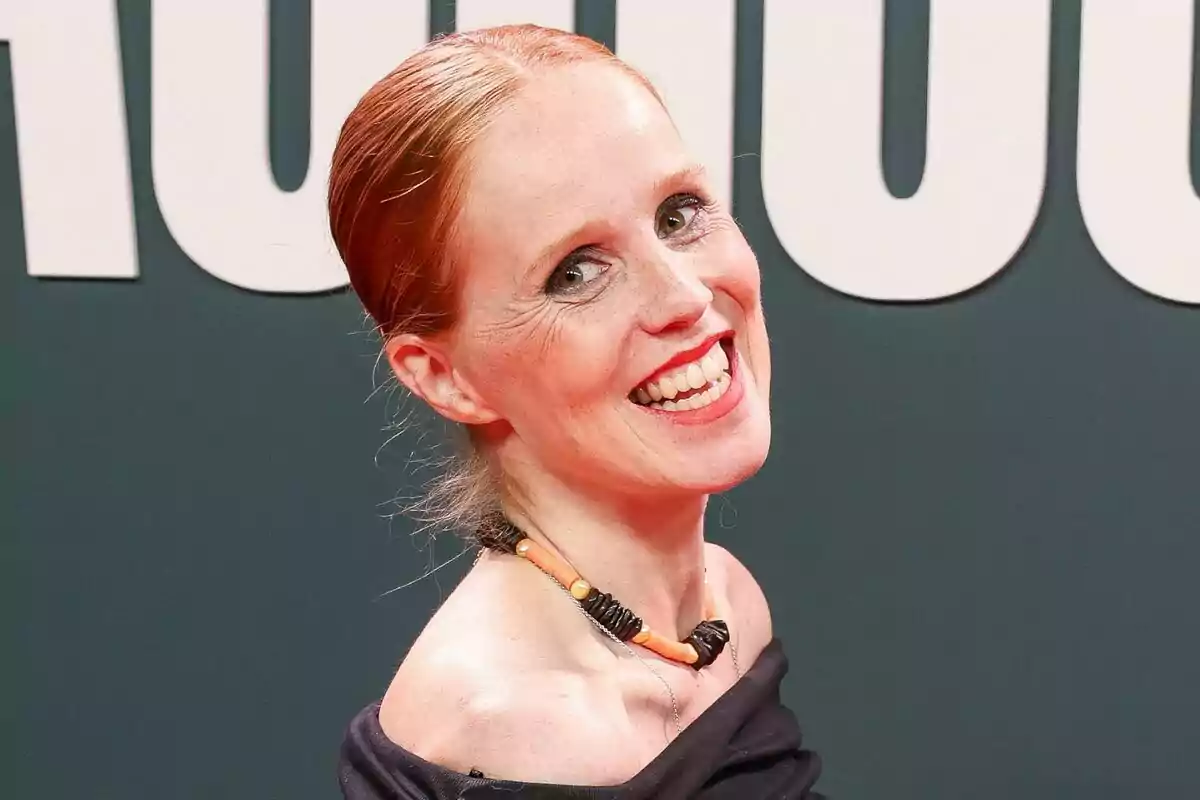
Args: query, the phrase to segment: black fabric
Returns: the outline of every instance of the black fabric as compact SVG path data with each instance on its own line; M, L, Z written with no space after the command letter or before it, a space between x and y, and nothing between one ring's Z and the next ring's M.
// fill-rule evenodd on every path
M486 779L454 772L422 760L390 741L379 726L377 702L360 712L351 723L342 748L338 775L345 800L477 800L481 798L516 798L528 800L823 800L812 788L820 772L819 756L802 748L801 732L794 715L780 703L780 683L789 666L779 640L772 641L744 676L665 748L654 760L628 782L612 787L565 786Z

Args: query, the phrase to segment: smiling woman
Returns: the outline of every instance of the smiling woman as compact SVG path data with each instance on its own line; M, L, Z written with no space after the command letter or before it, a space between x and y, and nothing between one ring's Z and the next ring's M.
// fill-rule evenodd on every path
M440 415L464 426L475 453L434 498L446 519L471 526L482 549L478 561L416 640L384 697L354 718L343 749L340 781L347 798L451 798L494 789L508 796L811 798L819 765L802 747L796 721L778 702L785 662L760 587L734 557L703 539L707 498L752 476L766 459L770 439L769 358L755 255L681 140L658 95L644 78L591 39L530 25L452 35L431 42L371 89L345 122L328 188L332 230L355 289L379 327L388 361L401 383Z

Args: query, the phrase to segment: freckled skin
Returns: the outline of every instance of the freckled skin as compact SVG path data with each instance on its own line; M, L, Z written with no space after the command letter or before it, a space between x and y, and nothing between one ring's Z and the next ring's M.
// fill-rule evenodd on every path
M503 483L504 511L596 586L611 592L656 631L680 640L696 626L709 602L731 629L730 653L702 670L658 659L655 675L599 634L561 587L523 559L485 553L423 630L399 669L378 713L388 737L433 763L518 780L609 785L628 779L661 751L676 714L685 726L739 678L734 653L750 665L773 636L767 601L752 577L729 553L703 540L707 496L743 481L761 466L769 449L769 360L756 258L653 93L612 64L592 63L538 70L470 148L450 256L462 285L458 320L446 336L395 335L386 343L389 360L400 379L441 414L470 426ZM729 339L734 367L726 402L693 412L656 411L630 401L630 392L672 358L716 337Z
M752 475L764 461L771 437L768 404L770 367L757 261L733 218L713 197L713 190L657 99L639 83L608 65L586 64L539 74L493 122L471 153L464 204L456 226L455 259L465 271L460 319L453 336L451 360L465 381L500 418L487 431L509 473L521 474L520 465L532 465L593 499L723 491ZM682 426L629 402L629 392L672 356L726 329L733 331L746 395L731 413L705 426ZM587 248L577 263L564 265L562 260L580 248ZM694 198L695 205L679 206L680 198Z

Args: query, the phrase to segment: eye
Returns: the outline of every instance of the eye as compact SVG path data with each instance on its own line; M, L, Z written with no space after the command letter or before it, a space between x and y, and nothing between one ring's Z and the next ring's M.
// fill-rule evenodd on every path
M691 194L679 194L667 199L658 209L655 221L655 228L657 236L664 239L670 237L688 229L699 212L702 202L699 197Z
M573 253L557 266L545 284L545 292L550 295L568 295L578 292L602 276L608 267L585 253Z

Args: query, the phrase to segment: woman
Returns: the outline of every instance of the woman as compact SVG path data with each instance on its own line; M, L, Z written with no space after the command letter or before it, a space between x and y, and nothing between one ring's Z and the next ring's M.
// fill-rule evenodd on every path
M819 767L777 694L786 666L761 589L737 559L702 537L707 497L741 483L760 469L769 446L769 359L756 258L645 79L589 38L531 26L512 26L442 37L411 57L369 91L343 125L328 189L332 232L358 294L379 327L388 361L400 382L440 415L466 428L472 451L431 498L444 518L471 525L481 544L480 558L414 643L382 700L354 719L343 747L340 779L348 798L568 797L617 798L809 798Z

